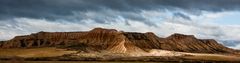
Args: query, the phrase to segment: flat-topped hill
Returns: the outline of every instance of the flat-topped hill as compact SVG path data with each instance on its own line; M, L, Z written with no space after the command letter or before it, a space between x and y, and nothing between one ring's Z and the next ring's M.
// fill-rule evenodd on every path
M81 50L86 52L99 51L109 51L117 53L126 53L137 52L141 52L145 51L146 52L150 49L158 49L174 51L186 52L201 53L233 53L236 51L234 50L226 47L216 42L215 40L211 39L198 39L192 35L185 35L176 33L169 36L170 37L163 38L159 37L153 33L151 32L144 33L132 32L124 32L113 29L96 28L94 29L89 31L79 32L42 32L34 33L30 35L18 36L10 40L1 42L0 44L0 48L22 48L43 47L63 47Z

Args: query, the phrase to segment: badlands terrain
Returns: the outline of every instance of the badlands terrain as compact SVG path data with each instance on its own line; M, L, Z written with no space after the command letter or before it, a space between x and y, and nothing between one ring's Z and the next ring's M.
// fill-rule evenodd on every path
M120 31L113 29L95 28L89 31L69 32L44 32L42 31L37 33L33 33L29 35L17 36L10 40L0 42L0 60L15 60L44 61L150 61L178 62L185 62L183 61L192 62L239 62L240 60L240 54L239 50L235 50L224 46L213 39L199 39L191 35L187 35L176 33L171 35L167 37L159 37L151 32L142 33L134 32L128 32Z

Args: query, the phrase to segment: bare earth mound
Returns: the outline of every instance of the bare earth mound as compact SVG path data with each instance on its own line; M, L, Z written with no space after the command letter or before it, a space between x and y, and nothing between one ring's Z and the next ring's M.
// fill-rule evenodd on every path
M168 37L164 38L159 37L154 34L154 33L150 32L144 33L130 32L126 32L118 31L114 29L112 29L94 28L96 29L90 30L92 31L76 32L41 32L23 36L17 36L11 40L0 42L0 48L5 48L9 49L14 48L30 48L49 47L53 47L62 48L66 49L80 51L74 55L80 55L84 53L104 53L119 54L123 54L129 56L164 56L164 55L168 56L168 55L159 50L161 50L173 51L180 52L186 52L183 54L181 53L180 56L182 55L188 55L186 54L185 53L206 53L225 54L234 55L239 53L236 50L228 48L216 42L215 40L211 39L198 39L196 38L192 35L185 35L176 33ZM174 56L178 56L180 55L175 54L177 55L172 55Z

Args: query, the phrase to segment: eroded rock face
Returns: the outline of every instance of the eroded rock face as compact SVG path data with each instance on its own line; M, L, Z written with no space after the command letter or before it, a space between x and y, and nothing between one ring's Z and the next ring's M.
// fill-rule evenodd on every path
M161 46L162 49L175 51L190 52L197 52L212 53L219 53L219 52L221 53L234 52L233 50L222 45L216 42L215 40L211 39L198 39L196 38L192 35L188 35L178 34L176 33L168 37L163 41L166 42L162 44L166 44Z
M121 32L114 29L95 28L95 29L89 31L83 32L41 32L23 36L17 36L14 38L10 40L6 41L0 43L0 47L3 48L19 48L40 47L63 47L76 49L81 50L86 52L101 51L109 51L117 53L125 53L142 52L146 52L150 49L159 49L175 51L187 52L206 53L232 53L236 52L232 49L225 47L222 45L217 43L215 40L211 39L198 39L196 38L192 35L174 34L168 37L164 38L157 37L154 33L150 32L145 33L129 32Z

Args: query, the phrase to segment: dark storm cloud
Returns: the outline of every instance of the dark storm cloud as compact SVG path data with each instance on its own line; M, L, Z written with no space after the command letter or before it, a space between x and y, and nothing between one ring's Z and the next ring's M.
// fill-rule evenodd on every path
M17 17L37 18L37 19L41 18L48 19L57 19L61 18L65 16L73 15L73 12L78 12L97 11L103 11L106 9L110 9L115 11L124 12L130 12L137 13L142 10L166 10L164 9L170 10L174 10L178 9L194 11L208 11L213 12L228 11L239 10L240 6L240 0L0 0L0 19L7 19ZM131 19L143 19L144 21L144 18L135 17L129 16L122 16L124 17L128 17ZM188 17L183 15L177 14L181 17L189 19L188 18ZM100 21L102 20L97 20Z
M182 18L187 20L191 20L192 19L188 16L184 14L180 13L174 13L173 15L176 17L182 17Z

